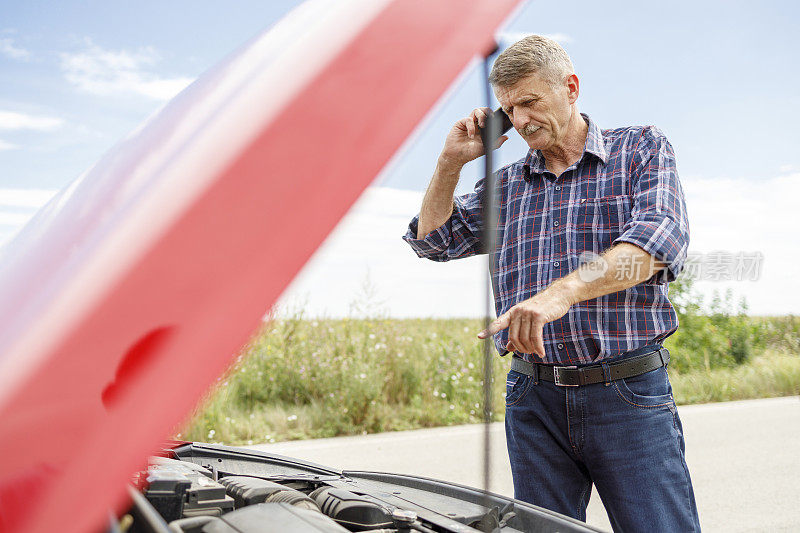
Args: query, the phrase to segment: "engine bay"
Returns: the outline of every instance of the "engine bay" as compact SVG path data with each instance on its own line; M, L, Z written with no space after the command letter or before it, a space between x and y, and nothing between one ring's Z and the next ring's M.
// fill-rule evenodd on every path
M175 533L236 533L353 532L394 533L418 531L425 533L473 532L511 533L525 531L596 531L585 524L525 503L459 485L413 476L367 472L343 472L300 460L247 449L197 443L182 443L164 450L163 455L151 458L148 467L134 476L131 492L132 505L109 530L124 533L170 532Z

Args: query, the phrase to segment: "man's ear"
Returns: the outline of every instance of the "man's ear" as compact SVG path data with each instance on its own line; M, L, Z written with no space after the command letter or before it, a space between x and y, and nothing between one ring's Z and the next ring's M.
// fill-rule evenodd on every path
M579 91L579 80L576 74L571 74L566 78L565 83L567 90L568 95L569 103L572 104L578 99Z

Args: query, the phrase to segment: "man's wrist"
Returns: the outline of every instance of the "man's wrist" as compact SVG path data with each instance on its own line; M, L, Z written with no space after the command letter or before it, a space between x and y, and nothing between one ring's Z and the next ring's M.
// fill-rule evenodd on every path
M583 295L585 284L578 278L569 275L557 280L548 287L546 291L551 293L552 296L563 300L570 306L571 306L584 300Z
M460 172L464 165L457 161L452 160L443 155L440 155L437 164L437 172L444 177L449 177L457 179L460 174Z

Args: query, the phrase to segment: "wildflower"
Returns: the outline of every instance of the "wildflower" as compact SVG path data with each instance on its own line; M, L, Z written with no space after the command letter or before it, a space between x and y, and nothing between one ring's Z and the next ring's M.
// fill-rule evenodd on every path
M439 394L438 390L434 390L433 393L434 396L437 397L439 396Z
M287 417L287 421L296 421L298 417L296 416L298 415L291 415Z
M454 410L454 408L455 408L453 404L450 404L449 407L450 410Z
M368 376L364 373L360 373L362 374L359 374L359 378L362 379L364 379Z
M208 439L213 439L216 433L214 429L210 429L207 436Z
M447 397L446 393L441 393L441 398L445 399Z
M247 443L249 445L253 445L253 441L252 440L248 440Z
M471 362L468 363L468 368L470 369L474 369L475 365Z
M375 339L377 337L373 334L369 334L369 338L371 339Z

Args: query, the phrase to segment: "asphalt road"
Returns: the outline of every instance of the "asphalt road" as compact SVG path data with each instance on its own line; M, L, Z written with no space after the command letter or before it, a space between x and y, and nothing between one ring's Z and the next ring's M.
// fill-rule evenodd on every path
M750 532L800 532L800 397L791 397L719 403L679 407L686 445L686 457L693 483L703 531ZM304 459L337 468L382 471L422 475L474 486L483 486L482 461L483 425L471 425L371 435L258 445L253 448ZM491 425L492 491L509 496L514 495L502 423ZM587 513L587 522L599 528L612 531L598 493L593 490Z

